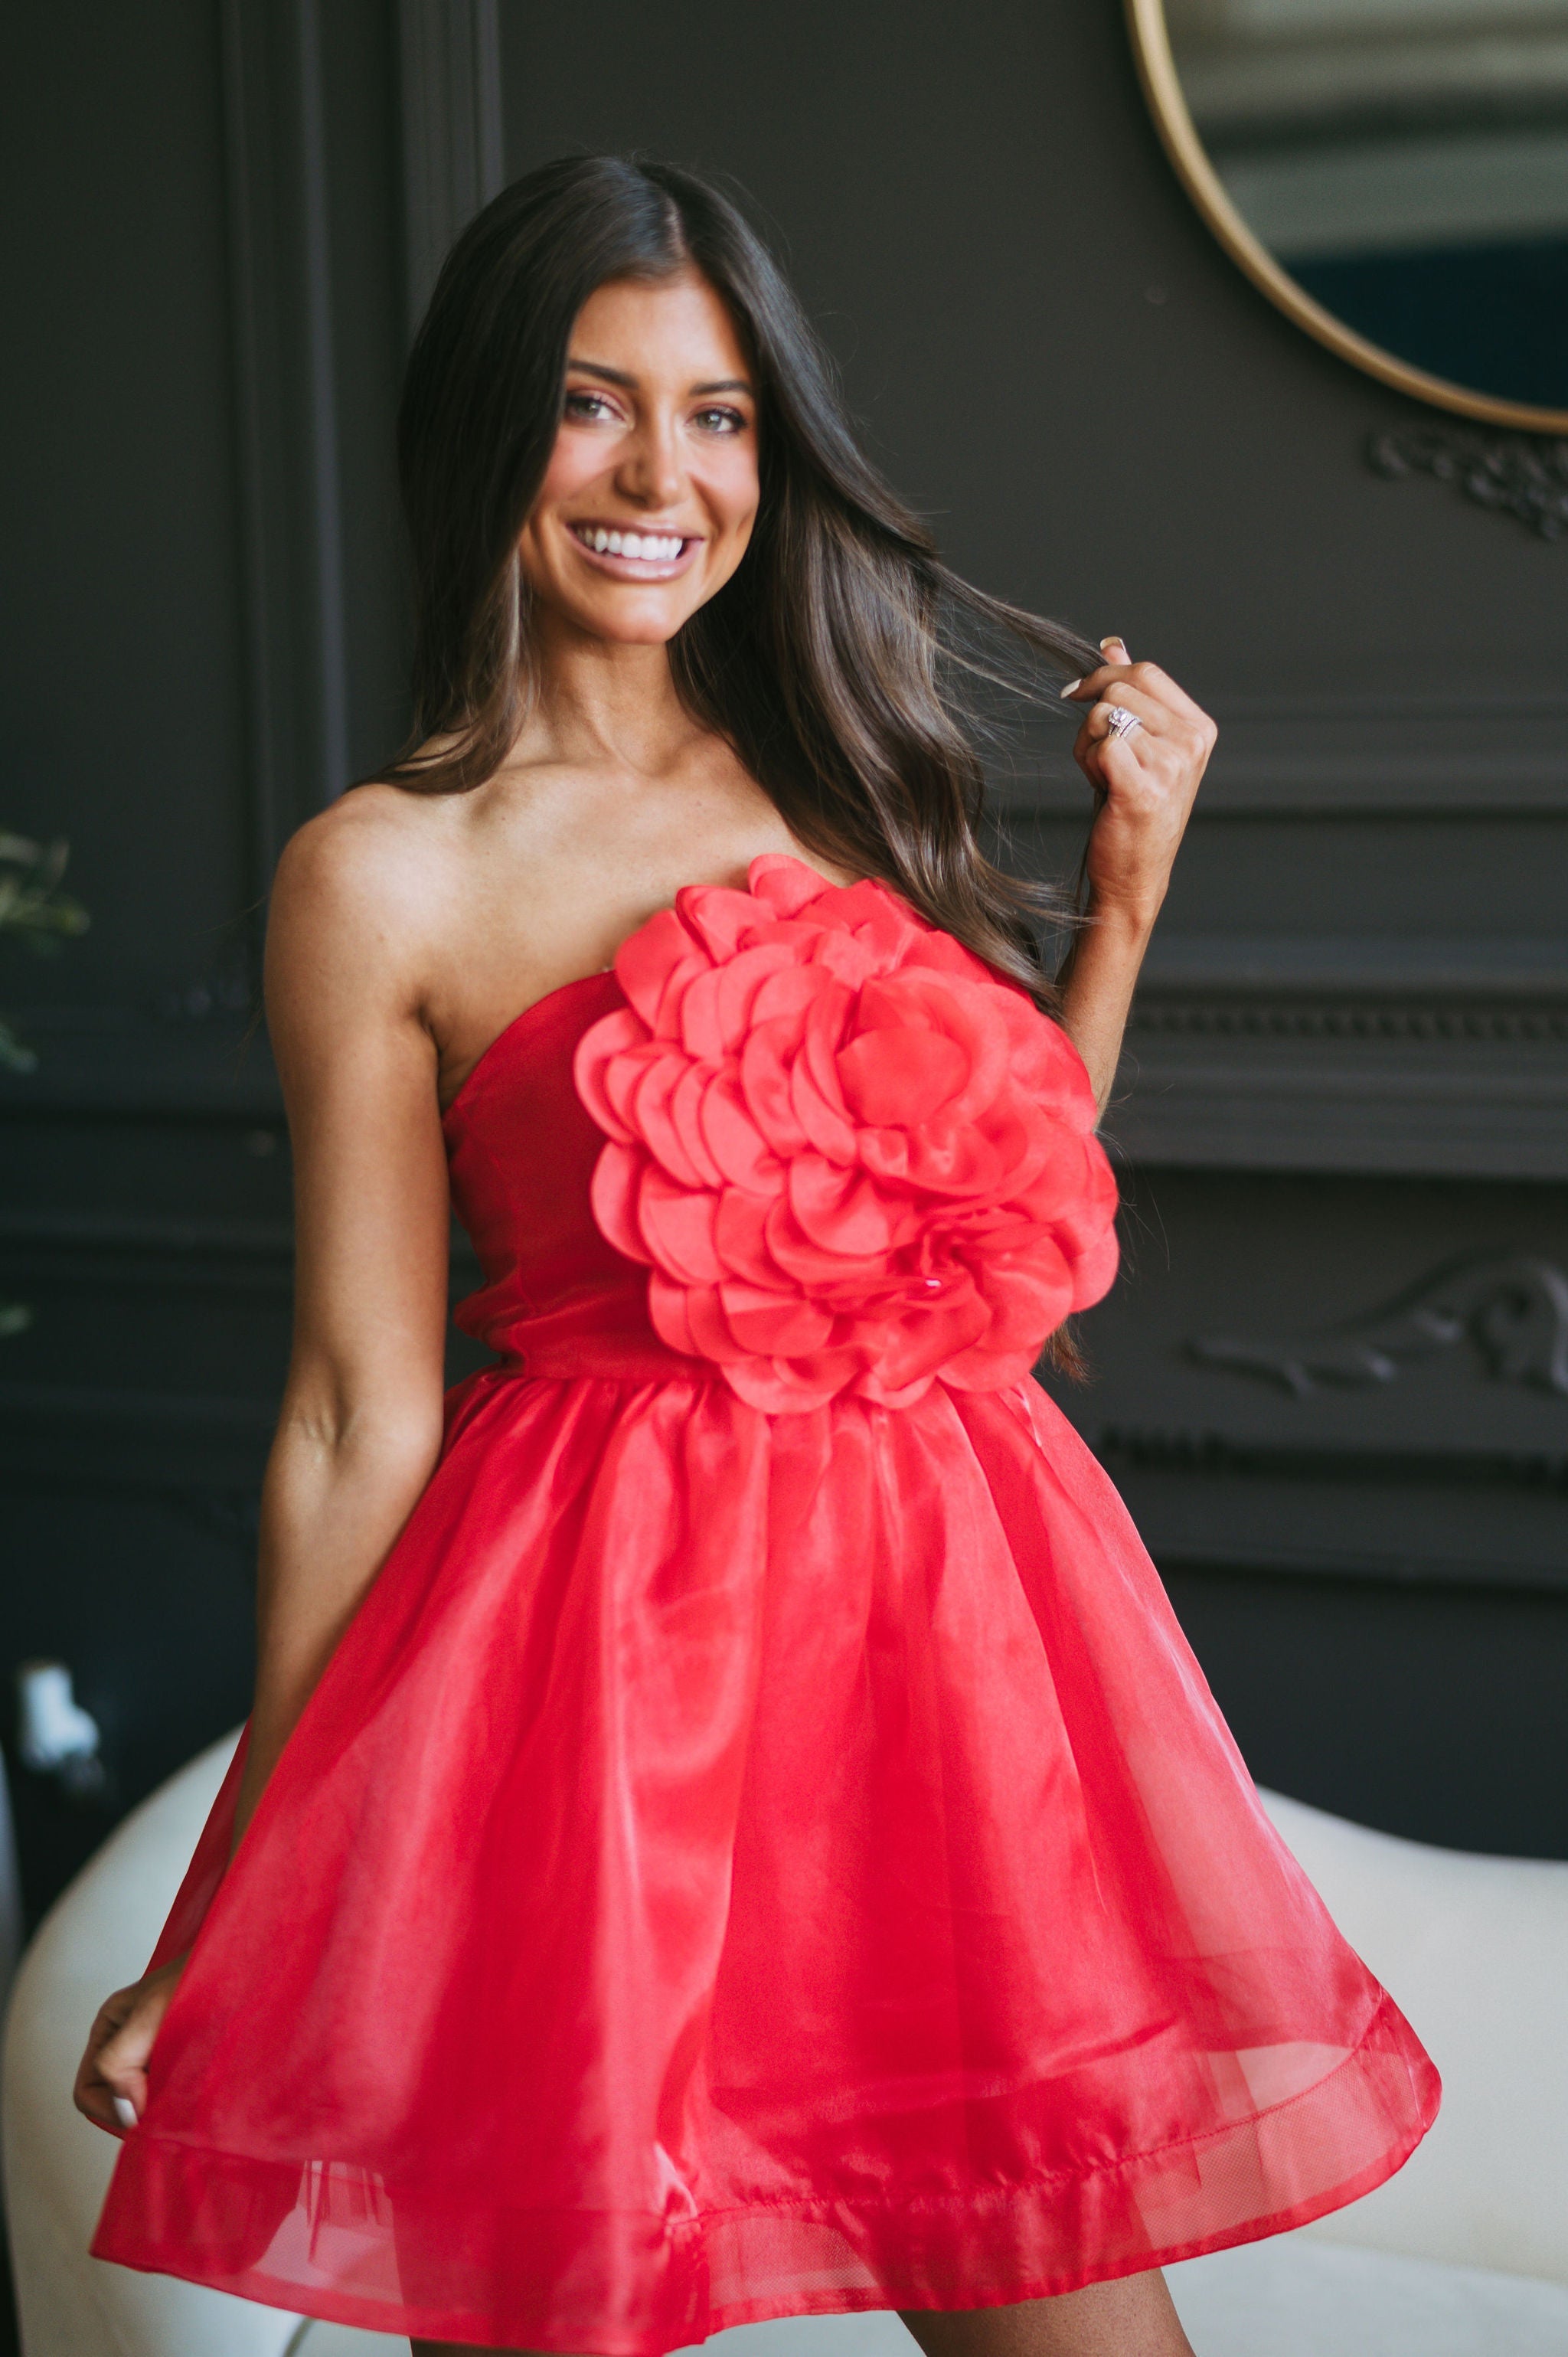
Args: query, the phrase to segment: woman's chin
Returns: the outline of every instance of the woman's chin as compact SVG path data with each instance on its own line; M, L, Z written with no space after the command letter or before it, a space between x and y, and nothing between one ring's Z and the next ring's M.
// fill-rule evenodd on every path
M662 597L650 589L639 589L612 597L551 601L558 617L580 632L609 643L631 646L667 645L680 631L694 608L694 602L684 596L679 600Z

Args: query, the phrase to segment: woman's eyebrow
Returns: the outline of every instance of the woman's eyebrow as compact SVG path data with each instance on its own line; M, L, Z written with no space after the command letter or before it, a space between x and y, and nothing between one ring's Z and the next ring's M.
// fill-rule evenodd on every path
M584 358L571 357L566 363L569 369L584 372L627 389L635 389L639 381L633 374ZM744 377L706 382L693 385L690 390L693 396L706 396L727 392L736 392L751 395L755 389Z
M621 387L634 389L638 380L633 375L591 361L572 356L567 362L568 368L591 374Z

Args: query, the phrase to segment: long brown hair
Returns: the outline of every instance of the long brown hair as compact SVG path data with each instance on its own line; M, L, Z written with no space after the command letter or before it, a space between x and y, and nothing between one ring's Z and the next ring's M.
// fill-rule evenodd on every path
M561 415L569 335L585 301L605 282L699 270L726 304L750 350L757 379L762 499L751 544L733 578L686 622L669 651L678 690L693 714L727 740L802 844L852 872L883 877L929 920L1051 1005L1055 998L1033 929L1062 912L1059 894L1008 875L982 848L985 697L1026 686L1031 658L1065 676L1098 663L1097 651L1065 629L984 595L942 565L929 531L884 482L857 446L822 348L778 265L729 197L693 173L652 162L592 156L553 162L512 184L475 220L448 255L410 357L399 420L399 467L413 548L416 619L410 748L382 777L430 792L465 791L491 776L517 738L532 690L528 588L517 545L549 460Z

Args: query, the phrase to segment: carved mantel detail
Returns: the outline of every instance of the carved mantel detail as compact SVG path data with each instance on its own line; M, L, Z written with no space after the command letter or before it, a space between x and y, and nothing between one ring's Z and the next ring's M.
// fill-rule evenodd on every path
M1369 1386L1395 1381L1404 1362L1450 1349L1467 1339L1482 1352L1495 1379L1538 1387L1568 1399L1568 1273L1549 1261L1521 1255L1497 1255L1447 1264L1384 1307L1323 1333L1293 1339L1251 1340L1220 1336L1194 1339L1187 1347L1198 1362L1275 1383L1300 1400L1327 1386Z
M1369 438L1367 456L1373 470L1393 479L1422 471L1451 483L1474 502L1516 517L1544 539L1555 540L1568 533L1568 440L1483 431L1445 422L1378 432Z

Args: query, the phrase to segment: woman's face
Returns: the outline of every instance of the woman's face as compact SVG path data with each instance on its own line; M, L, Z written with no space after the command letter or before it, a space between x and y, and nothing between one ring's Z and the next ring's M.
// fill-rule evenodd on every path
M549 468L519 544L525 576L544 607L595 636L624 643L665 643L732 576L748 544L759 497L757 404L752 369L726 307L704 278L690 271L660 282L611 281L596 290L578 314L569 346L564 411Z

